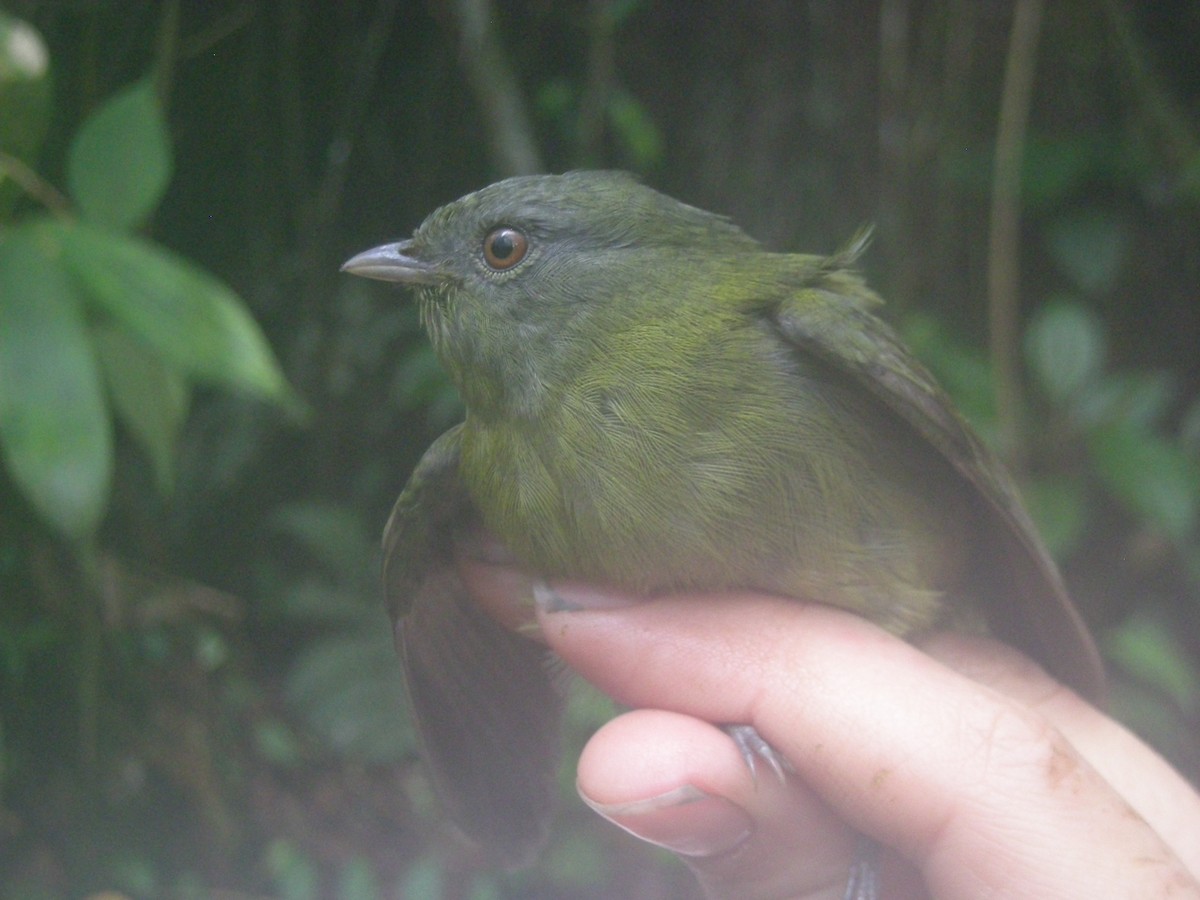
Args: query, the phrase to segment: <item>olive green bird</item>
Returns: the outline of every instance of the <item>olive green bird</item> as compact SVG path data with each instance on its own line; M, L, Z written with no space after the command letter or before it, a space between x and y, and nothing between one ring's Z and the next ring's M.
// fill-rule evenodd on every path
M1006 473L875 311L881 302L851 268L864 240L831 257L768 252L729 221L662 195L620 172L578 172L504 180L436 210L408 240L364 252L344 264L345 271L413 287L434 349L466 404L466 417L430 447L397 502L385 532L385 584L413 714L436 788L456 825L507 864L525 862L544 840L554 801L561 699L544 647L497 624L467 596L454 566L454 549L484 526L502 539L523 567L543 577L586 580L641 594L739 588L781 594L849 609L908 639L935 628L982 629L1023 649L1069 686L1094 699L1104 691L1097 653Z

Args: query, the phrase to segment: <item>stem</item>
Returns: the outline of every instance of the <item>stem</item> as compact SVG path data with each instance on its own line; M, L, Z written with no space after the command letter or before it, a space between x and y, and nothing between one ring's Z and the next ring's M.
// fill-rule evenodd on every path
M507 174L530 174L538 172L543 168L533 135L533 129L518 82L491 23L497 16L490 0L458 0L451 5L458 21L460 36L460 61L477 99L490 135L490 145L494 161L500 170Z
M1163 155L1175 174L1184 167L1200 152L1199 142L1186 116L1162 83L1136 33L1130 12L1115 0L1104 0L1102 5L1120 61L1124 62L1125 76L1134 95L1132 106L1146 121L1146 129L1156 144L1162 147Z
M613 40L615 29L615 20L609 0L592 0L589 7L589 31L588 70L579 109L576 152L577 162L582 165L595 165L601 158L606 114L612 94L615 71L615 54Z
M52 212L67 218L71 212L71 202L56 188L40 176L16 156L0 151L0 173L6 174L27 194Z
M156 41L156 56L154 64L155 87L160 105L165 114L170 96L177 64L181 13L179 0L169 0L164 4Z
M1031 99L1037 44L1043 7L1042 0L1017 0L1006 64L996 140L988 253L988 295L991 357L995 379L1000 449L1015 469L1020 469L1022 421L1019 363L1019 236L1021 164Z

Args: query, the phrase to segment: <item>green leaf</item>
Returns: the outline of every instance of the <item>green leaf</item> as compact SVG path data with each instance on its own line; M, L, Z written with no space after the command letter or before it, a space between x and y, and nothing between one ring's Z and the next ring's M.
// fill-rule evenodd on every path
M269 844L263 860L263 867L269 875L281 900L315 900L320 894L320 877L316 864L292 843L283 838L277 838Z
M1127 257L1131 243L1130 230L1126 221L1107 211L1090 210L1056 222L1048 228L1048 240L1050 253L1062 270L1086 293L1091 294L1111 290Z
M152 79L147 77L114 95L85 121L69 149L67 164L67 177L70 192L85 219L98 225L119 230L133 230L145 223L159 202L171 178L172 164L169 137Z
M1115 496L1133 512L1150 520L1177 543L1183 543L1195 525L1200 497L1200 465L1180 449L1157 436L1133 425L1122 423L1094 431L1090 436L1089 447L1097 472Z
M32 166L47 130L52 112L52 83L48 51L39 33L25 22L0 12L0 150ZM18 194L17 187L7 180L5 170L0 166L0 213Z
M1159 371L1137 371L1106 375L1091 383L1077 398L1072 411L1075 417L1087 427L1118 422L1148 428L1161 421L1175 400L1176 390L1172 377L1167 373Z
M1179 429L1180 439L1185 447L1189 449L1193 454L1200 454L1200 397L1196 397L1184 412L1181 418Z
M233 291L213 276L164 249L135 237L109 233L83 225L55 223L54 227L62 243L65 260L95 303L156 351L165 362L194 377L294 406L299 403L291 392L266 341L252 317Z
M623 91L615 91L609 101L607 112L614 134L626 148L636 169L646 169L661 163L665 153L663 137L658 126L646 109L633 95Z
M1084 386L1096 379L1102 370L1106 354L1106 340L1103 326L1093 312L1084 305L1061 299L1049 303L1040 309L1030 324L1025 336L1025 350L1028 364L1045 394L1052 402L1063 403L1079 392Z
M1040 534L1054 557L1063 558L1077 545L1087 526L1087 495L1082 478L1057 476L1028 481L1022 485L1022 493Z
M1140 614L1132 618L1111 634L1107 643L1108 654L1114 661L1146 683L1169 695L1182 709L1195 710L1200 704L1200 674L1191 663L1188 654L1164 623Z
M149 457L154 470L157 488L162 495L167 496L173 488L176 443L187 413L189 401L188 387L178 372L166 366L158 355L128 333L109 326L99 326L94 333L94 341L113 405L118 416Z
M374 621L369 629L341 636L321 638L299 656L287 677L286 694L288 702L329 745L341 753L376 762L392 762L411 749L413 740L402 714L404 692L399 668L387 629L381 621Z
M369 534L358 513L347 506L315 501L308 501L282 505L268 516L270 523L300 544L326 572L354 578L369 568L377 550L374 535Z
M81 540L94 532L108 503L112 462L110 420L82 308L75 286L55 255L53 241L43 241L43 230L30 227L11 232L0 244L0 438L5 462L16 484L48 523L65 536Z
M343 864L338 872L337 885L335 893L337 900L378 900L384 895L380 887L378 879L369 861L361 856L354 856Z

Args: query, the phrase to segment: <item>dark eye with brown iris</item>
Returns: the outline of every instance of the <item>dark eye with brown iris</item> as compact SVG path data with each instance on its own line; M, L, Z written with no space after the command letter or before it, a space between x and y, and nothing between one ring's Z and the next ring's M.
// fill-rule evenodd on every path
M500 226L489 232L483 241L483 252L486 263L492 268L499 271L507 270L518 264L528 253L528 240L522 232L510 226Z

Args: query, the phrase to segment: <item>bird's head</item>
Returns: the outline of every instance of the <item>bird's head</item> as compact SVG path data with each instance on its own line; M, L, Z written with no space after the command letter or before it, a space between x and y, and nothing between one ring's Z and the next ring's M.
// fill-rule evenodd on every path
M427 217L410 239L377 247L353 257L342 266L346 272L415 288L432 342L471 409L481 413L502 405L506 414L534 408L563 371L579 363L581 353L602 351L604 335L642 316L661 314L661 305L683 303L693 296L696 272L720 258L734 258L758 245L726 219L666 197L621 172L583 171L557 175L520 176L504 180L441 207Z

